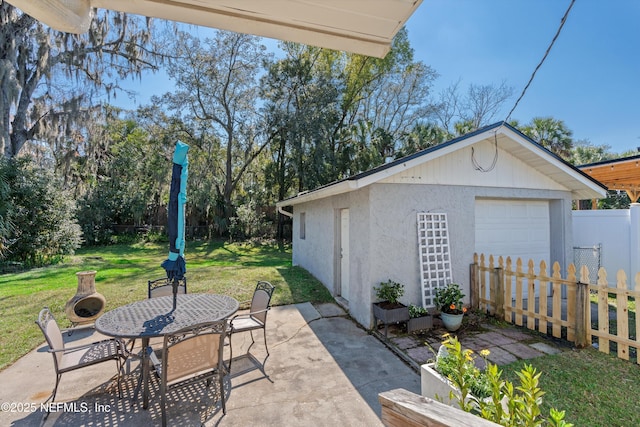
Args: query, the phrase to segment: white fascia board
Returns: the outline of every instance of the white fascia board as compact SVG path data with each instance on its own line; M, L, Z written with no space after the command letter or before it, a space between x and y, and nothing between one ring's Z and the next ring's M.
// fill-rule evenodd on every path
M573 200L580 200L585 199L585 195L589 195L586 199L597 198L602 198L606 197L607 193L606 189L586 177L576 168L568 166L542 147L535 143L533 144L529 141L524 140L521 136L514 132L510 129L505 127L501 127L499 132L533 152L540 157L580 184L588 187L588 189L572 190ZM566 186L566 183L560 183Z
M281 40L285 40L337 50L346 51L381 58L385 57L390 49L392 38L382 35L358 33L347 29L333 28L328 24L323 27L319 24L281 20L262 14L236 10L225 3L219 4L215 2L208 4L195 1L121 0L92 0L92 6L157 18L165 19L224 30L250 34ZM422 0L416 2L407 10L407 19L415 10Z
M89 28L92 20L91 2L88 0L8 0L7 2L27 14L46 24L53 29L64 32L79 34L86 32Z
M292 206L324 198L349 192L357 189L356 184L354 181L345 180L314 191L300 193L298 196L277 202L276 207Z

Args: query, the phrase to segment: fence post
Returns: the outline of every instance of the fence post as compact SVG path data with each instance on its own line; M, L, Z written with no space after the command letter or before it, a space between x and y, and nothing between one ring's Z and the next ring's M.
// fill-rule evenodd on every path
M575 346L578 348L584 348L587 344L587 331L590 325L587 325L587 315L586 311L590 303L589 298L588 283L584 283L579 280L576 284L576 300L575 323Z
M471 309L475 310L479 310L479 296L480 298L479 291L480 293L477 278L477 265L474 261L474 263L470 264L470 270L469 268L470 274L470 301Z
M496 283L495 284L495 316L499 319L504 319L505 309L505 293L503 279L503 268L498 267L493 270L492 274L494 275L492 282Z

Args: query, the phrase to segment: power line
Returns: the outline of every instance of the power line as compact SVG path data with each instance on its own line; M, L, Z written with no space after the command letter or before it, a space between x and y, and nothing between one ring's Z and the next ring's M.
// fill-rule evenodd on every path
M540 62L538 64L534 70L528 82L511 110L504 120L504 122L507 122L523 97L534 79L537 72L545 61L557 39L558 38L570 12L576 0L571 0L571 2L562 18L558 29Z
M486 168L480 165L475 156L475 152L473 146L471 155L472 163L475 169L481 172L489 172L495 168L498 158L498 154L497 133L510 118L512 114L524 96L529 87L532 83L538 70L539 70L545 61L561 32L563 27L576 0L571 0L571 1L567 9L560 22L560 24L553 38L540 61L532 73L528 82L522 91L519 97L510 111L499 127L494 131L494 157L490 166Z

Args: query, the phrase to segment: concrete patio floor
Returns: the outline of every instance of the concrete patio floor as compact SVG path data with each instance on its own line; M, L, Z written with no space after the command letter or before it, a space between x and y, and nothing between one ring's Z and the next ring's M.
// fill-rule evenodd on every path
M420 377L418 372L377 338L358 326L336 304L326 304L316 307L308 303L294 305L275 307L270 311L267 329L270 356L266 364L267 379L257 370L238 375L243 363L232 364L232 377L224 386L227 398L226 415L222 414L215 387L205 388L203 383L171 392L167 409L169 425L249 426L372 426L381 425L378 393L399 388L420 394ZM123 379L123 399L118 399L115 378L115 363L105 363L63 375L57 397L59 412L52 412L45 423L40 405L49 395L55 382L52 359L45 343L0 373L0 426L142 426L161 425L161 413L157 381L152 380L149 410L142 409L140 402L132 399L139 372L137 361L131 364L131 373ZM101 338L92 329L75 331L67 340L77 342ZM249 333L233 337L234 357L250 344ZM251 351L259 359L266 356L260 332Z

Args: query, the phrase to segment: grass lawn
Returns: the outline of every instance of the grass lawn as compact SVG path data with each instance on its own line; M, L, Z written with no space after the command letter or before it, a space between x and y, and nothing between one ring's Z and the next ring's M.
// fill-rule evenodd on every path
M515 385L519 384L515 372L520 370L526 362L543 372L540 379L540 388L546 393L543 397L542 413L547 417L551 407L566 411L565 420L577 426L640 426L640 412L638 412L636 397L640 392L640 367L633 363L619 359L614 356L605 354L591 348L581 350L567 351L557 355L540 357L526 361L519 361L502 367L504 378L512 381Z
M635 399L630 397L640 395L640 367L636 362L637 353L635 348L630 348L630 361L619 359L616 355L616 343L610 342L610 354L605 354L591 347L563 352L557 355L550 355L532 359L528 361L520 361L503 366L503 377L511 381L516 385L519 383L516 373L527 363L541 371L540 386L545 393L542 407L543 415L548 416L551 407L566 411L565 420L577 426L640 426L640 416ZM634 339L636 335L635 321L636 311L635 301L629 298L628 306L629 336ZM612 334L617 334L617 314L615 294L609 297L609 312L616 314L609 318L609 329ZM597 294L591 294L591 302L597 304ZM599 326L595 320L591 326L596 330ZM597 343L597 336L592 340Z
M168 256L168 245L160 243L135 244L83 249L63 264L19 273L0 275L0 371L44 341L44 337L35 323L38 314L42 307L49 306L61 327L69 327L70 323L64 313L65 303L76 293L77 285L76 271L97 270L95 289L107 299L107 310L147 297L147 280L164 277L166 273L160 265ZM267 280L276 286L271 305L282 305L303 302L327 302L333 300L327 289L302 268L291 266L291 248L272 245L231 244L221 241L188 242L186 250L188 293L204 292L227 294L242 302L250 299L257 280ZM246 302L241 308L249 307Z
M42 334L34 322L42 306L49 306L63 328L70 325L64 312L65 302L75 294L77 286L76 271L97 270L96 289L107 298L106 311L133 301L146 299L147 280L162 277L166 274L160 265L167 255L167 244L150 244L146 243L83 249L63 264L15 274L0 274L0 370L4 369L20 357L44 341ZM640 423L635 397L640 395L640 366L590 349L567 351L555 356L544 356L527 361L542 372L541 388L545 391L543 413L548 414L551 407L566 411L566 420L577 426L634 426ZM249 301L257 280L268 280L277 287L272 300L273 306L303 302L328 302L333 300L327 289L303 269L291 266L291 253L290 248L266 245L232 244L219 241L207 242L189 242L186 251L188 286L190 293L205 292L229 294L240 301ZM516 373L525 362L521 361L503 367L503 376L518 385Z

